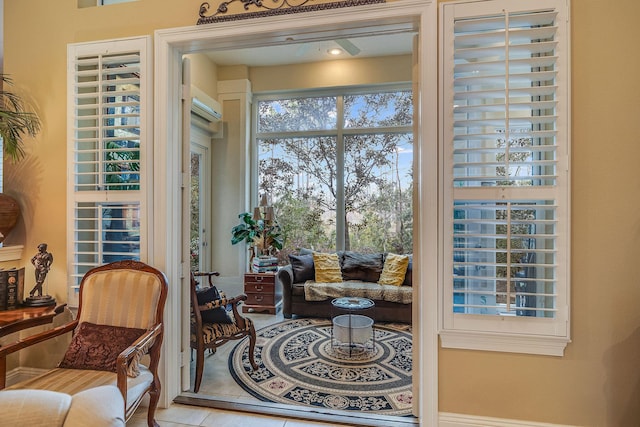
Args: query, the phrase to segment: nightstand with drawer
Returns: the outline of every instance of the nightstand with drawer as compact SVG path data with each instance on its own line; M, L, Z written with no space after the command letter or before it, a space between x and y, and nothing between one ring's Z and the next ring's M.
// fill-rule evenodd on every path
M243 313L251 312L275 314L282 304L282 289L276 289L275 273L245 273L244 278L244 292L247 296L247 300L243 303Z

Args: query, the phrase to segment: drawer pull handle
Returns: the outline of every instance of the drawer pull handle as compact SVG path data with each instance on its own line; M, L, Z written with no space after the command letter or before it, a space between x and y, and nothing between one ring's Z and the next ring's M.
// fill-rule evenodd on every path
M256 296L256 301L262 301L263 299L263 297L261 296Z
M259 276L255 278L257 282L258 280L260 283L263 279L263 277L261 276Z
M257 285L255 286L254 287L256 291L261 291L263 290L263 286L260 285L260 286Z

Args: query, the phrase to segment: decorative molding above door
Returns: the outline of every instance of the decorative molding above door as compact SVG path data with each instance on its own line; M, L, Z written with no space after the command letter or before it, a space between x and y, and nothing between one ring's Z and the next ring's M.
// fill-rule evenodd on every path
M221 2L214 13L208 16L206 15L211 8L210 2L205 2L200 5L199 14L197 25L207 24L226 21L239 20L261 17L307 12L339 8L368 5L387 2L384 0L347 0L316 4L310 4L316 0L271 0L274 6L268 6L261 0L230 0ZM229 14L229 5L238 2L242 3L245 12ZM248 12L253 6L256 11Z

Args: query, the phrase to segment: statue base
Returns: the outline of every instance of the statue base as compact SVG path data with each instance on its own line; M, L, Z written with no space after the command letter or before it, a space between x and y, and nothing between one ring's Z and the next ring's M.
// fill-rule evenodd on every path
M56 303L55 299L47 294L42 296L31 296L26 298L23 302L23 306L32 307L37 307L55 305Z

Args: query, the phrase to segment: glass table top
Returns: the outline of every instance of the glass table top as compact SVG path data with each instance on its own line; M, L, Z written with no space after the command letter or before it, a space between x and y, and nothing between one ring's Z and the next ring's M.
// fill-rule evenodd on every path
M355 310L366 309L374 307L375 304L373 300L367 298L357 297L342 297L333 299L331 303L334 307L342 309Z

